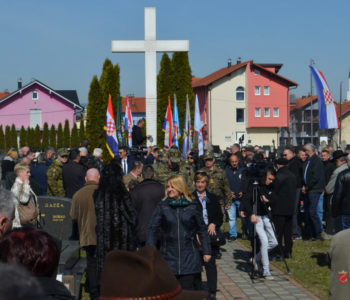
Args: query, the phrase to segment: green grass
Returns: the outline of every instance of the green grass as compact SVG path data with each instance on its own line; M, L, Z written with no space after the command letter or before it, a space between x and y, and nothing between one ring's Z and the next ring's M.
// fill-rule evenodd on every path
M292 278L313 294L321 299L329 299L329 286L330 274L327 262L327 252L331 241L320 241L310 242L299 240L293 243L293 259L287 259L287 263L291 272L290 277ZM275 266L284 273L287 271L283 261L281 262L271 262L272 265ZM250 242L245 240L238 239L238 241L250 249ZM237 228L240 233L240 220L238 220Z

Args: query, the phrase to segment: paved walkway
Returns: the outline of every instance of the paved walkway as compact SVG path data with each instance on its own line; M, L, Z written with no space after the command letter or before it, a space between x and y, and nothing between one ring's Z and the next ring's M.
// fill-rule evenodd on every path
M290 281L283 275L272 269L271 272L275 279L274 281L268 281L261 279L254 280L254 284L249 276L250 265L248 264L249 252L244 249L239 243L235 242L225 244L224 248L228 251L222 253L222 258L217 260L218 274L218 289L221 291L217 293L217 299L267 299L271 300L276 299L282 299L286 300L291 299L318 299L309 295L302 289Z

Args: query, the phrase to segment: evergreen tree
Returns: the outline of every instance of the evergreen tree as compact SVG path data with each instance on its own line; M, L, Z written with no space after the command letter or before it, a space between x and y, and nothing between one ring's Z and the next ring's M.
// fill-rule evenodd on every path
M33 147L35 150L39 150L41 147L41 134L39 125L36 125L34 132L33 139Z
M71 136L71 147L75 147L79 146L80 142L79 136L78 134L78 130L76 125L75 123L72 129Z
M27 144L27 132L25 128L24 127L23 125L20 130L20 142L19 140L20 147L26 146Z
M69 121L67 120L65 120L64 128L63 133L63 147L65 148L69 148L70 146L70 134Z
M57 131L57 148L62 148L63 146L63 132L62 125L63 124L59 123Z
M28 126L26 132L27 137L26 138L26 146L31 147L33 147L32 142L33 142L33 138L32 131L30 127L31 126Z
M10 126L7 125L5 129L5 143L6 149L12 148L11 147L11 141L12 143L11 136L11 130Z
M176 95L179 117L181 132L183 127L185 117L186 105L186 100L188 95L191 113L191 119L194 120L194 96L192 88L192 73L187 52L175 52L172 57L172 65L174 77L174 92ZM182 147L182 136L179 142L180 150Z
M173 100L174 88L173 70L170 58L166 53L164 53L161 60L160 65L160 69L159 73L157 77L157 133L157 141L158 145L163 145L164 141L164 133L162 129L165 116L168 104L168 100L169 94Z
M86 138L85 123L85 122L82 118L80 121L79 137L79 141L80 139L79 143L79 145L81 141L85 138Z
M52 123L51 129L50 127L49 142L49 146L55 148L56 150L56 130L54 125Z
M16 148L18 148L17 137L17 132L16 128L14 124L12 124L11 129L11 147L18 149Z
M5 137L3 129L3 127L4 126L0 125L0 150L1 154L3 152L5 152Z
M96 75L94 76L90 85L90 88L88 96L87 116L86 131L86 138L88 138L92 149L101 147L104 143L103 140L105 136L104 124L105 122L105 114L104 118L101 110L102 100L102 94L99 82Z
M42 136L42 149L45 150L49 145L49 128L47 123L45 122L44 124Z

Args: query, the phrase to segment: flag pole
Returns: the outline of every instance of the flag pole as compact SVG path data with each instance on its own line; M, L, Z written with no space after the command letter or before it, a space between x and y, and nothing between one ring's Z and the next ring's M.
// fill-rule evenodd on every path
M313 101L312 92L313 94L312 88L313 90L312 81L312 73L310 68L310 109L311 129L311 143L313 143ZM314 65L314 60L312 59L310 59L310 66Z
M340 99L339 104L340 102L339 113L339 140L338 147L341 147L341 141L342 127L342 123L341 125L342 121L342 82L340 82Z

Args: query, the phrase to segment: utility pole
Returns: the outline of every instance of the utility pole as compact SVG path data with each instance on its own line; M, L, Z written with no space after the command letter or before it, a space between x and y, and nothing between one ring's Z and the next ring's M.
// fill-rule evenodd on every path
M310 68L310 111L311 117L310 115L311 123L311 143L313 143L313 99L312 95L313 91L312 80L312 73ZM312 59L310 59L310 66L314 65L314 60Z

